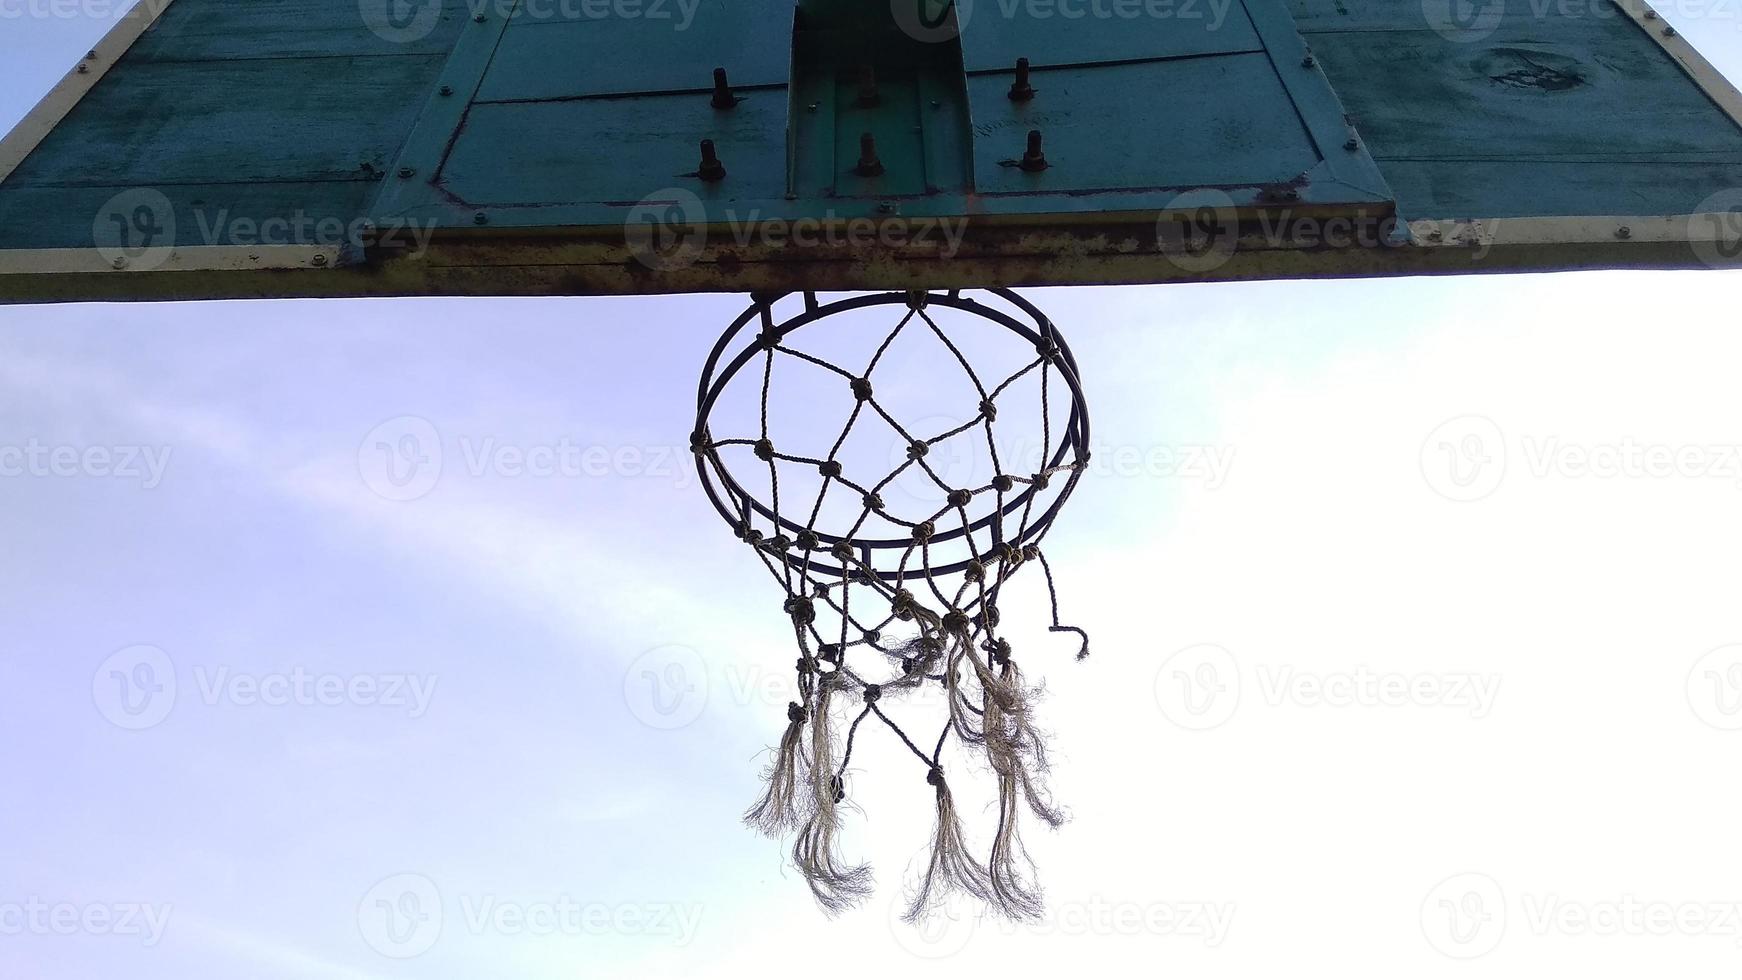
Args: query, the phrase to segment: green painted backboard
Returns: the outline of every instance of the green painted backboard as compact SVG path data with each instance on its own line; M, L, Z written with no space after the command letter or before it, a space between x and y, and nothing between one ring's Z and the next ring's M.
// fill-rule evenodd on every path
M0 146L0 300L627 293L953 287L1742 264L1742 96L1639 0L954 0L476 0L144 0Z

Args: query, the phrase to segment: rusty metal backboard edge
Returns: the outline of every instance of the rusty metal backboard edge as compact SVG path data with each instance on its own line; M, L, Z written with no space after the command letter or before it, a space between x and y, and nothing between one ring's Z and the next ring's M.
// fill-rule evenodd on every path
M1220 242L1160 241L1154 227L1109 228L1095 237L1049 229L1009 229L997 235L965 235L947 258L937 247L891 249L875 243L808 247L718 244L663 258L636 257L622 242L529 236L436 239L424 253L376 255L360 266L194 271L165 267L151 271L36 274L24 271L0 277L0 303L425 296L637 295L662 293L953 288L996 286L1086 285L1567 271L1571 270L1742 268L1742 244L1735 212L1684 216L1418 222L1391 238L1336 239L1347 232L1333 222L1314 222L1322 240L1312 246L1297 238L1278 247L1274 228L1242 227L1239 239Z

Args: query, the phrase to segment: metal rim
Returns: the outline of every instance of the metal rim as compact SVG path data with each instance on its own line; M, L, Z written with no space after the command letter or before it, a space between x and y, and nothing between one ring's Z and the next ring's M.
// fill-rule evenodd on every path
M887 292L854 297L819 305L808 292L806 310L776 324L771 306L786 294L759 297L731 324L708 355L698 387L695 434L705 433L713 406L727 385L764 349L751 342L721 368L722 358L747 325L757 320L777 339L836 314L885 305L941 306L972 314L1002 326L1036 347L1049 346L1059 352L1050 361L1071 394L1071 407L1057 449L1042 470L1054 470L1072 456L1072 468L1056 498L1013 539L1000 539L994 523L1027 506L1040 490L1028 483L1005 503L964 526L938 532L929 539L933 545L965 538L973 532L992 527L991 544L969 557L928 570L933 576L957 573L1007 544L1019 547L1042 536L1074 489L1089 455L1089 420L1074 355L1045 314L1028 301L1004 288L987 289L1035 320L1031 326L1000 310L961 296L954 289L946 293ZM712 447L695 452L699 481L718 514L735 529L752 514L760 515L782 531L801 533L808 528L776 513L737 482ZM851 539L813 528L820 545L815 551L793 547L776 553L790 567L819 576L846 578L856 570L817 561L815 556L844 542L860 554L860 561L887 583L915 573L876 567L876 555L897 550L905 553L915 545L912 538Z

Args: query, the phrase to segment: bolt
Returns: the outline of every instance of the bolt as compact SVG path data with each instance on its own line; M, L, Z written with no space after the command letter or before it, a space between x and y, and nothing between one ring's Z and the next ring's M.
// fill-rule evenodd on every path
M1662 30L1662 36L1669 38L1676 36L1676 31L1673 27L1667 26Z
M729 84L726 70L722 67L716 67L713 72L713 92L711 104L714 109L732 109L738 101L734 96Z
M1644 15L1646 20L1655 20L1659 17L1655 10L1647 10Z
M1629 239L1631 236L1631 230L1629 226L1624 225L1617 228L1615 235L1618 239Z
M78 74L87 74L89 71L89 66L82 63L78 65L76 70Z
M480 226L487 224L489 219L487 214L483 211L476 211L473 216L473 223Z
M325 254L315 254L311 261L314 266L319 267L323 267L327 265L328 259Z
M818 111L820 103L814 102L807 104L807 111L814 113Z
M1032 130L1028 132L1026 150L1020 162L1021 169L1030 172L1037 172L1047 169L1049 165L1042 150L1042 133L1038 130Z
M857 105L861 107L872 107L880 104L880 98L877 87L873 63L867 62L861 68L857 101Z
M398 171L398 176L402 179L409 179L415 176L416 170L409 166L403 166Z
M482 13L478 13L473 18L474 22L481 24L485 23L487 19L486 15Z
M705 181L717 181L726 177L726 170L717 155L714 141L710 139L703 139L700 144L701 158L701 164L696 176Z
M1015 78L1008 92L1008 97L1011 101L1024 102L1031 100L1035 96L1035 91L1030 83L1030 67L1029 60L1025 57L1021 57L1016 60Z
M116 270L122 270L126 268L128 263L126 257L117 257L111 261L112 268Z
M88 51L85 57L89 60L94 60L98 58L97 50L93 49Z
M1301 64L1303 68L1310 69L1316 67L1316 59L1310 52L1303 57Z
M855 173L862 177L873 177L882 175L885 171L877 155L874 137L870 132L864 132L860 138L860 157L855 169Z
M877 211L882 214L890 214L894 213L896 209L894 204L889 202L880 202L877 206Z
M1360 149L1360 143L1357 137L1352 136L1344 142L1344 147L1345 151L1354 152Z
M439 90L439 94L444 97L450 97L453 93L453 88L448 85L442 85Z

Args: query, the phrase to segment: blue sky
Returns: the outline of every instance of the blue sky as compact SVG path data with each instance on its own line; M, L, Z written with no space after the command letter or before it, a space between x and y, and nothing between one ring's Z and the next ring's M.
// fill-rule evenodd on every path
M927 788L886 737L865 744L847 845L878 868L878 896L838 922L822 919L776 846L738 824L784 714L792 652L777 590L706 505L684 455L696 375L718 329L743 306L735 297L234 303L0 309L0 487L0 978L642 978L822 971L844 977L1011 972L1247 976L1333 962L1345 972L1453 976L1472 955L1502 974L1733 976L1742 948L1735 756L1742 734L1742 633L1735 616L1742 520L1742 343L1735 331L1739 274L1711 272L1031 291L1073 343L1093 405L1099 459L1048 540L1069 620L1091 628L1096 655L1079 665L1032 600L1007 607L1056 739L1056 787L1075 818L1057 833L1030 832L1052 908L1044 924L1017 928L959 913L921 934L890 921L929 826ZM90 21L8 21L0 128L19 117L102 28ZM408 490L388 477L379 449L411 431L441 455L441 475ZM1691 18L1683 30L1733 74L1742 51L1735 21ZM579 467L536 476L484 448L578 453Z

